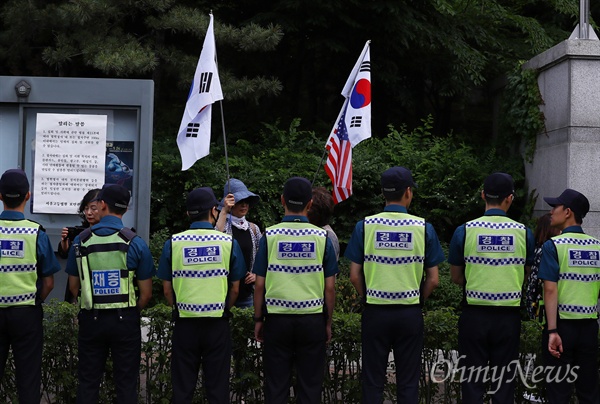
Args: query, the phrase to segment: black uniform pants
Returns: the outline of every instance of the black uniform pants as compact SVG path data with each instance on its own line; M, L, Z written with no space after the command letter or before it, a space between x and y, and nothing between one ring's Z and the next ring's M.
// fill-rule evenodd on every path
M99 388L109 351L113 361L113 375L116 388L116 402L125 404L138 403L138 381L140 369L141 351L141 336L139 311L135 307L126 309L81 310L79 314L79 331L78 344L79 356L77 402L81 404L97 403L99 399Z
M0 309L0 379L3 377L10 346L12 347L16 373L16 384L20 404L39 404L41 396L41 373L43 338L43 329L42 325L43 311L40 305L28 306L5 308Z
M547 399L550 404L558 404L569 403L574 386L579 404L600 404L600 391L598 377L598 324L596 319L584 320L559 320L557 328L562 341L563 351L560 358L553 357L548 350L548 341L549 337L545 329L542 338L542 349L545 367L552 367L551 376L547 382ZM580 368L574 369L574 365Z
M191 403L196 385L201 363L203 372L204 384L209 404L224 404L230 402L229 393L229 386L231 355L231 338L229 322L227 318L221 318L178 318L175 322L173 333L172 362L171 375L172 373L173 403L177 404L186 403Z
M326 350L326 320L323 314L297 315L269 314L264 325L264 361L265 383L265 403L270 404L286 404L288 399L293 365L296 370L297 388L295 392L297 404L313 404L321 402L321 394L325 368Z
M418 403L418 388L421 365L421 356L423 345L423 318L420 306L384 305L377 305L367 304L362 315L362 403L377 404L383 402L383 392L387 374L387 367L390 350L393 350L396 369L397 403Z
M459 364L459 375L462 381L462 403L467 404L479 404L483 402L486 391L490 392L493 404L504 404L514 402L515 375L517 371L515 360L518 360L521 322L519 308L503 307L465 306L459 320L459 333L458 338L460 359ZM488 371L478 371L484 368ZM494 383L488 383L493 379Z

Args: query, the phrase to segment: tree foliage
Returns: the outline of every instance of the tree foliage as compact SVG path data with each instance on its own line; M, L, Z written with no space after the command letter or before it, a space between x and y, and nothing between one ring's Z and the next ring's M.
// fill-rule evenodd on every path
M375 136L385 134L387 124L417 126L421 117L431 114L435 119L434 134L443 135L453 130L468 134L473 141L485 141L483 134L491 129L491 101L494 80L512 69L516 61L525 60L567 38L577 21L578 5L572 0L394 0L357 1L276 0L265 2L224 0L215 4L202 0L6 0L0 8L0 74L20 75L148 78L155 80L157 115L174 134L178 125L169 115L180 115L208 22L208 12L214 11L219 67L232 127L250 140L264 122L273 122L278 118L289 121L297 116L316 131L327 131L342 103L339 92L364 42L372 39L373 120ZM592 3L592 16L600 10L600 6Z
M209 21L209 3L171 0L71 0L29 1L9 0L2 6L0 40L4 46L0 56L6 72L17 75L43 75L141 78L152 78L160 89L162 83L180 89L187 89L195 68ZM253 23L235 26L221 21L217 13L215 35L226 60L236 62L244 58L243 54L250 52L261 53L271 51L277 46L283 35L280 26L268 23L263 27ZM231 98L259 98L266 95L275 96L281 91L281 83L275 78L264 74L248 78L249 72L236 69L236 63L224 63L220 66L223 77L224 92Z

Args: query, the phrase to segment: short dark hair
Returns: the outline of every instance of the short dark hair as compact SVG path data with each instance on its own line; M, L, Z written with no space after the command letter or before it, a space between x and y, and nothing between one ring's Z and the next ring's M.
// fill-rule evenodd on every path
M487 196L484 194L484 199L489 206L500 206L502 203L508 196L501 198L497 197L493 197Z
M26 195L21 195L17 197L7 197L7 196L3 194L2 197L3 197L3 201L5 206L10 209L14 209L18 207L22 204L25 199Z
M334 211L335 204L331 193L324 187L316 187L312 189L312 200L313 202L310 209L307 214L309 222L319 227L323 227L329 223Z
M210 209L195 213L189 216L190 221L194 222L199 221L209 221L210 216L209 216L212 211L213 208L210 208Z
M573 212L575 219L576 223L580 225L583 223L583 219L581 213L576 212L572 210L571 211Z
M298 214L303 213L303 212L306 207L306 205L302 206L298 206L289 204L286 204L286 206L289 212L292 213L296 213Z
M400 201L406 192L406 191L408 187L406 187L399 190L391 192L389 191L383 191L382 189L382 193L384 197L387 202L396 201Z
M105 202L108 210L111 213L119 215L123 215L127 212L127 208L122 208L114 206L111 205Z

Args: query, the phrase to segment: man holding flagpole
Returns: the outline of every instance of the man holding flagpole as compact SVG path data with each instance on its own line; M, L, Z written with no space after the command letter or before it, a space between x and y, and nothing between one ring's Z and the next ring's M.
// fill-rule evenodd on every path
M352 148L363 140L371 137L371 90L370 67L370 41L367 41L341 93L346 99L325 148L330 152L324 169L333 183L333 197L336 204L352 196Z
M210 21L199 60L189 94L177 137L177 143L182 159L182 171L189 169L197 160L209 154L211 127L212 104L217 101L222 100L223 96L216 63L216 50L213 26L213 15L210 13Z

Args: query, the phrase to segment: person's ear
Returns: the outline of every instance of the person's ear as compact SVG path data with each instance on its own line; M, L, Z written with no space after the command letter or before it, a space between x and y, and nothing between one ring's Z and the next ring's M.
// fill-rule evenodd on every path
M572 215L572 210L569 208L565 208L563 205L563 209L565 212L565 217L568 218Z

